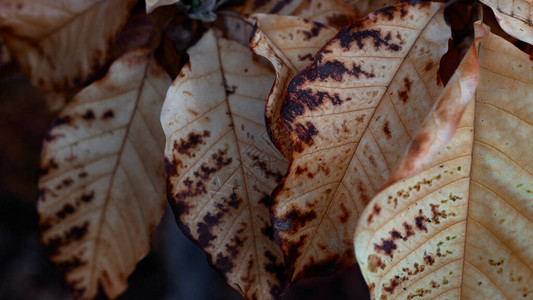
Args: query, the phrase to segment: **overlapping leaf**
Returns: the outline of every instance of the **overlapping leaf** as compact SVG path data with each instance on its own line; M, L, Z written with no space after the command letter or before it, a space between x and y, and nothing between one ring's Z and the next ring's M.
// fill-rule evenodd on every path
M80 85L92 76L108 59L112 43L129 16L134 0L109 0L105 1L93 0L88 1L46 0L5 0L0 2L0 33L5 39L6 44L17 60L23 71L30 76L31 82L44 90L54 93L59 93Z
M408 2L405 0L349 0L351 1L347 1L350 5L356 9L360 14L366 15L383 8L389 6L396 5L402 2Z
M163 213L165 205L163 164L162 160L164 137L159 125L158 118L164 95L171 81L146 50L138 50L124 55L113 64L105 77L86 88L65 107L53 124L45 139L41 159L39 186L40 233L50 258L59 270L63 272L75 298L95 298L100 284L109 297L115 297L127 288L127 278L133 271L137 262L149 251L151 233Z
M418 296L429 298L502 299L530 299L533 295L533 251L530 244L533 239L533 160L530 142L533 138L533 64L526 55L502 38L489 34L481 44L479 57L480 65L480 80L475 99L471 102L450 142L425 169L414 176L396 183L379 193L372 201L363 214L356 232L355 245L357 257L374 298L411 299ZM438 126L426 134L440 135ZM451 118L447 123L457 122Z
M514 37L533 45L533 0L481 0L481 2L491 7L497 19L499 24L505 32Z
M276 71L276 79L267 100L265 114L269 135L275 146L286 158L290 158L291 154L289 138L281 118L280 113L286 90L293 77L310 63L318 50L338 32L333 28L298 17L259 14L253 16L256 21L256 26L250 39L250 46L254 52L267 58L273 65Z
M359 19L360 15L344 1L340 0L330 0L326 1L318 0L305 1L301 0L274 0L270 1L258 0L246 0L242 6L236 8L237 11L247 16L256 13L297 16L331 26L341 28Z
M312 65L296 76L289 85L286 102L282 110L282 117L288 129L293 151L290 169L275 193L273 212L273 227L292 274L292 281L305 277L327 274L354 263L353 246L353 234L359 214L381 186L393 169L443 88L436 75L440 59L446 50L450 33L442 15L443 5L436 3L412 3L381 10L363 20L344 29L318 52Z
M209 31L189 52L190 59L168 92L161 115L161 120L167 139L165 154L165 162L167 174L167 195L172 206L179 226L186 235L206 253L209 262L222 274L229 284L243 294L246 299L273 299L280 293L283 281L284 268L281 252L273 240L269 213L270 195L286 170L287 163L270 142L266 133L263 118L265 104L274 76L269 69L253 60L251 50L236 42L216 37L213 31Z

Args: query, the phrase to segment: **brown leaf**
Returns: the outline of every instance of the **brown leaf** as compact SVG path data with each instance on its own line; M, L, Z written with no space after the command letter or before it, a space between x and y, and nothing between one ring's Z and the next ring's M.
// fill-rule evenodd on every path
M357 258L374 298L411 299L419 295L429 298L500 299L527 299L533 295L531 284L533 276L533 220L533 158L529 141L533 140L533 65L528 56L500 37L490 34L481 43L479 58L480 66L480 79L475 99L468 106L452 139L423 170L411 177L393 184L378 194L364 211L356 231L355 242ZM450 119L441 123L446 129L458 121ZM442 127L436 126L428 134L441 135Z
M287 97L281 113L292 143L292 160L287 174L276 191L273 209L273 227L292 274L291 280L328 274L355 262L353 251L353 234L358 217L364 207L376 193L399 161L401 155L442 90L437 74L440 58L446 52L450 31L444 20L442 3L411 3L382 10L342 30L318 52L312 65L296 76L289 85Z
M492 9L502 29L510 35L518 39L533 45L533 0L480 0Z
M217 37L213 31L208 31L197 44L188 51L190 60L168 91L161 115L161 119L167 139L165 154L165 163L167 175L167 195L181 230L206 253L209 263L223 275L227 282L247 299L275 299L282 290L284 271L282 255L273 239L269 213L270 195L286 170L287 162L269 141L264 123L264 107L274 76L270 70L252 59L252 54L248 48L236 42Z
M164 95L170 81L164 70L159 67L147 51L137 50L126 54L114 63L105 77L86 88L65 107L53 123L44 142L40 165L39 194L40 234L51 260L64 275L76 299L96 298L100 283L108 296L112 298L122 293L127 287L127 278L133 271L137 262L149 252L151 232L163 214L165 205L163 163L160 158L163 153L164 136L157 121Z
M402 2L407 2L407 0L351 0L347 2L357 10L360 14L365 15L369 14L380 9L390 6L396 5Z
M295 16L318 22L326 25L335 27L339 29L361 18L361 16L345 2L341 0L327 0L329 1L315 0L308 1L300 0L245 0L243 5L235 8L236 11L246 16L256 13L274 14L278 15Z
M25 0L6 0L0 2L0 34L5 40L6 44L24 72L29 75L32 84L46 91L57 94L81 85L89 79L106 62L110 55L110 50L115 38L128 18L131 8L136 1L132 0L84 1Z
M265 117L267 123L269 136L278 150L289 160L291 156L290 140L280 115L281 109L287 88L292 78L312 61L317 51L330 39L336 34L336 30L330 27L298 17L260 14L251 16L256 20L256 26L250 39L250 46L253 52L266 58L271 62L276 71L276 78L266 104Z

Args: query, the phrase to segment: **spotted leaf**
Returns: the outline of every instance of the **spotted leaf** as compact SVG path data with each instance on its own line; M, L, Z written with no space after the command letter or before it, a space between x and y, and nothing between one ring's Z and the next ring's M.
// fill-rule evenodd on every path
M282 255L273 238L269 214L270 195L286 170L287 162L276 150L269 140L264 123L264 108L274 77L269 69L253 60L251 50L236 42L218 37L209 30L197 44L188 51L190 60L168 91L161 115L161 120L167 139L165 151L165 163L167 175L167 195L180 228L190 239L204 251L210 264L221 273L228 283L248 299L270 299L278 296L282 288L284 269Z
M530 299L533 295L533 251L530 244L533 239L533 159L529 141L533 140L533 64L525 54L503 39L491 33L481 43L479 55L480 77L475 99L468 106L451 141L442 149L424 169L413 176L395 183L379 193L365 209L357 227L355 245L357 258L374 298L411 299L415 297L465 299ZM438 127L428 134L441 135ZM457 120L450 119L442 123L453 123Z
M253 52L266 58L271 62L276 71L276 77L267 101L265 113L269 136L278 149L286 158L290 158L290 142L285 128L280 116L280 112L288 85L294 76L312 61L317 51L338 32L334 28L298 17L275 15L257 14L252 16L256 21L255 28L250 39L250 46Z
M105 1L93 0L88 1L46 0L5 0L0 2L0 34L5 40L6 44L24 72L28 74L33 84L46 91L57 94L81 85L97 72L109 57L114 40L128 18L131 8L136 1L130 0L109 0Z
M365 206L384 183L442 90L442 85L437 76L439 61L446 50L450 31L444 20L442 3L411 3L388 8L372 14L360 22L344 28L318 52L312 64L293 79L288 88L287 96L281 112L283 122L287 126L292 147L292 159L289 170L276 191L273 209L273 228L292 274L292 281L302 278L328 274L354 263L353 234L359 215Z
M533 0L481 0L481 2L487 5L491 8L495 15L499 24L505 32L514 37L533 45Z
M93 299L97 295L100 284L108 297L116 297L127 288L127 278L133 271L137 262L149 251L151 233L163 214L165 205L164 188L163 153L164 137L158 121L160 111L170 80L147 51L138 50L126 54L114 62L106 76L80 92L62 111L52 125L45 139L40 164L39 195L40 235L51 260L64 275L75 299Z

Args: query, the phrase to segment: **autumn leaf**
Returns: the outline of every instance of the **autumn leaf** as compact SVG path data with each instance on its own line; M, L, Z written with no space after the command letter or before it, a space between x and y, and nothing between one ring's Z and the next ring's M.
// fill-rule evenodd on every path
M256 14L251 17L256 20L255 28L250 39L250 46L253 52L266 58L271 62L276 71L276 78L269 94L265 110L265 117L270 138L276 147L288 160L291 156L290 141L280 115L281 109L287 88L292 78L312 61L317 51L330 39L337 33L336 29L298 17L276 15Z
M446 52L450 31L444 20L442 3L411 3L380 10L361 21L343 29L318 52L312 64L291 81L281 114L288 131L292 146L292 160L288 172L276 190L273 209L273 224L275 236L282 249L293 281L303 278L328 274L354 263L353 234L359 214L385 181L399 159L442 90L442 85L437 76L440 57Z
M281 16L296 16L338 28L341 28L359 19L362 16L345 2L341 0L330 0L326 1L318 0L313 0L309 1L299 0L245 0L243 5L233 9L246 16L259 13L268 14L273 14Z
M349 0L349 4L357 10L360 14L365 15L369 14L380 9L390 6L396 5L402 2L407 2L407 0Z
M533 251L530 244L533 239L533 159L528 141L533 140L533 74L533 65L528 56L500 37L490 34L481 43L479 56L480 79L475 98L467 108L452 139L420 173L392 185L378 194L364 211L356 231L355 244L357 258L374 298L412 299L416 296L483 299L523 299L533 296L531 285L533 278ZM440 135L438 126L426 133ZM457 121L451 119L440 125L447 126Z
M264 123L264 107L274 76L269 69L253 60L251 50L237 42L217 37L212 29L194 46L188 50L190 60L168 91L161 115L161 120L167 139L165 151L165 167L167 174L167 194L180 228L192 241L204 251L210 264L222 274L226 281L247 299L275 299L282 290L284 270L282 255L273 238L269 214L270 195L286 170L287 162L269 141Z
M135 2L131 0L84 1L26 0L5 0L0 2L0 34L5 40L7 46L18 62L21 68L30 78L32 84L52 94L59 94L75 87L80 86L94 75L103 64L107 62L115 38L125 23Z
M94 299L100 284L109 297L114 298L127 288L127 277L132 273L136 264L150 250L150 235L163 214L165 205L163 163L162 159L164 138L158 120L164 94L170 83L168 76L162 68L158 66L148 51L138 50L126 54L114 62L106 76L80 92L62 111L53 123L44 142L40 165L39 194L40 235L51 260L64 275L75 299Z
M506 0L482 0L480 1L491 8L495 15L499 24L505 32L514 37L533 45L533 0L514 0L510 1Z

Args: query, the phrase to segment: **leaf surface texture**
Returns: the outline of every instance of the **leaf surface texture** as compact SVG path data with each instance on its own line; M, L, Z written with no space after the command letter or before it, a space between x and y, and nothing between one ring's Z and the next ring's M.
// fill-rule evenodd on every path
M281 116L288 130L292 148L292 159L289 170L275 193L273 212L273 225L276 238L281 247L292 276L291 280L328 274L354 263L353 246L353 234L359 215L381 186L397 163L442 89L437 73L440 58L446 50L450 33L442 14L443 5L436 3L416 3L399 5L382 10L342 30L318 52L312 64L293 79L289 86Z
M480 80L474 101L469 104L452 139L420 173L396 183L379 193L365 210L356 231L355 244L357 258L374 298L400 299L417 297L428 298L499 299L530 299L533 295L533 251L530 244L533 239L533 161L530 142L533 138L532 98L533 92L533 64L526 55L502 38L489 34L481 43L479 52ZM437 126L430 134L439 134Z
M163 214L165 205L164 188L163 150L164 138L158 119L165 92L171 81L146 50L137 50L124 55L113 64L105 77L86 88L65 107L53 123L45 139L41 156L38 205L41 237L51 260L64 275L72 290L73 296L78 299L95 299L100 283L108 297L116 297L126 289L128 276L132 273L136 264L150 250L150 235Z
M277 151L269 140L264 123L264 105L275 77L269 69L253 60L251 50L236 42L217 37L213 31L209 31L189 52L190 61L184 68L168 92L162 112L161 119L167 139L165 154L167 177L167 193L179 226L184 233L205 252L209 263L222 274L228 283L248 299L275 299L282 290L284 268L281 252L273 240L269 212L271 201L270 195L287 168L287 162Z

